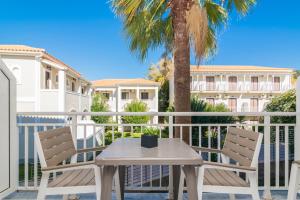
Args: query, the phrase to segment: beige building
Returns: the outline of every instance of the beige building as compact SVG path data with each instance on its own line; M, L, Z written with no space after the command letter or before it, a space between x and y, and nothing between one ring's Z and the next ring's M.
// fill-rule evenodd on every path
M0 45L0 57L15 76L17 81L17 112L67 112L74 111L81 112L90 110L91 83L83 78L81 74L74 69L48 53L43 49L20 45Z
M92 85L95 93L100 93L106 97L108 101L107 101L110 107L110 111L116 112L120 112L124 111L125 106L133 100L139 100L147 104L150 112L158 112L158 95L159 83L149 80L139 78L137 79L107 79L92 81Z
M198 96L202 99L207 101L212 104L223 103L228 106L231 111L244 112L255 112L262 111L271 98L293 88L292 81L293 70L288 68L277 68L253 66L191 66L191 91L193 96Z

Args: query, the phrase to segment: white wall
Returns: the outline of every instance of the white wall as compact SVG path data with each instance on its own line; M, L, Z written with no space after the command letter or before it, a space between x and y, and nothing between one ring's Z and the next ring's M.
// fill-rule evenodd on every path
M35 66L36 66L36 61L34 56L29 57L27 56L4 56L2 55L1 57L4 63L6 64L10 71L14 73L17 67L19 69L19 73L17 75L15 72L15 76L17 80L17 112L35 111L35 107L36 95L35 91L36 85L36 78L37 74Z

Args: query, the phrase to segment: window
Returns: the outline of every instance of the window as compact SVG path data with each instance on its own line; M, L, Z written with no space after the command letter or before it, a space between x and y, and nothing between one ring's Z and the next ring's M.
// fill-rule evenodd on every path
M149 99L149 93L147 92L141 92L141 98L142 100L146 100Z
M121 95L121 99L124 100L129 99L129 92L122 92Z
M206 79L206 90L212 91L210 90L215 90L215 84L214 77L212 76L207 76Z
M228 103L228 107L231 112L236 112L237 110L237 99L235 98L229 98Z
M276 91L280 91L280 77L274 77L273 80L273 90Z
M215 98L206 98L207 103L212 104L210 105L214 105L215 104L214 99Z
M102 95L107 99L109 99L110 98L110 94L107 92L103 92Z
M258 90L258 77L251 77L251 90L256 91Z
M250 112L258 112L258 99L256 98L251 98L250 101Z
M47 70L46 69L45 76L45 89L51 89L51 72Z
M227 88L231 91L236 91L237 89L237 77L236 76L232 76L230 77L229 78L229 88Z

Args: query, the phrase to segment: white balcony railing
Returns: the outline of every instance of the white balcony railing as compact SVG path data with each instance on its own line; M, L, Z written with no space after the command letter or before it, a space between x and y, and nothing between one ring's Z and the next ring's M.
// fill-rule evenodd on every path
M171 113L164 113L150 112L144 113L109 112L105 113L18 113L19 142L20 146L19 163L19 189L28 190L37 189L39 184L40 176L40 167L37 152L34 144L33 137L34 132L46 130L66 126L72 127L72 132L76 138L79 130L83 131L83 138L77 140L77 147L81 148L94 147L100 145L107 145L112 141L119 137L127 137L134 132L142 132L148 127L155 128L160 137L172 137L176 127L180 130L180 138L183 138L183 129L187 129L189 136L189 144L196 146L221 149L228 127L231 126L249 129L264 133L264 138L263 147L259 157L258 178L260 189L264 190L268 193L270 189L287 189L289 180L290 164L294 160L295 154L294 137L296 133L296 126L295 122L280 124L270 122L274 116L287 117L296 117L296 113L267 113L263 112L251 113L234 113L230 112L218 113L203 113L199 112L179 113L175 112ZM127 166L126 177L126 190L168 190L169 170L169 166ZM159 117L164 119L157 123L137 124L127 124L121 123L119 119L114 123L100 124L78 121L83 116L108 116L115 119L118 116L134 116L142 116ZM178 124L174 123L174 117L180 116L205 117L235 117L239 116L248 117L255 117L260 120L250 123L248 119L243 123L214 123ZM204 159L216 161L220 161L220 156L215 154L202 154ZM95 158L95 154L85 154L78 159L86 160Z
M234 89L229 88L229 82L218 82L218 81L214 83L214 87L206 87L206 82L201 81L199 82L194 81L192 82L191 83L191 87L190 87L192 91L209 92L215 91L220 92L225 92L223 91L230 92L234 91L237 92L237 91L244 92L256 92L254 91L261 92L278 92L285 91L292 88L287 84L281 83L277 90L276 87L272 82L258 82L256 89L253 89L253 87L249 81L243 82L239 81L235 84L238 86Z

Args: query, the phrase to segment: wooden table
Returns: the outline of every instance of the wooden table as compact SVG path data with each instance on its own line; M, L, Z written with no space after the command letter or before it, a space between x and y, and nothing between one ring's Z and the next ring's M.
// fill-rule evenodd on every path
M202 159L191 147L179 139L175 139L167 138L158 140L158 147L154 148L143 148L140 143L140 139L132 138L122 138L118 139L105 149L101 154L96 157L96 165L103 166L101 196L101 200L111 200L112 184L114 175L118 166L119 170L121 189L121 198L124 199L124 183L125 165L169 165L173 166L174 194L175 199L177 199L180 173L180 166L182 165L185 174L189 197L190 200L197 200L197 184L195 170L195 166L198 166L202 164Z

